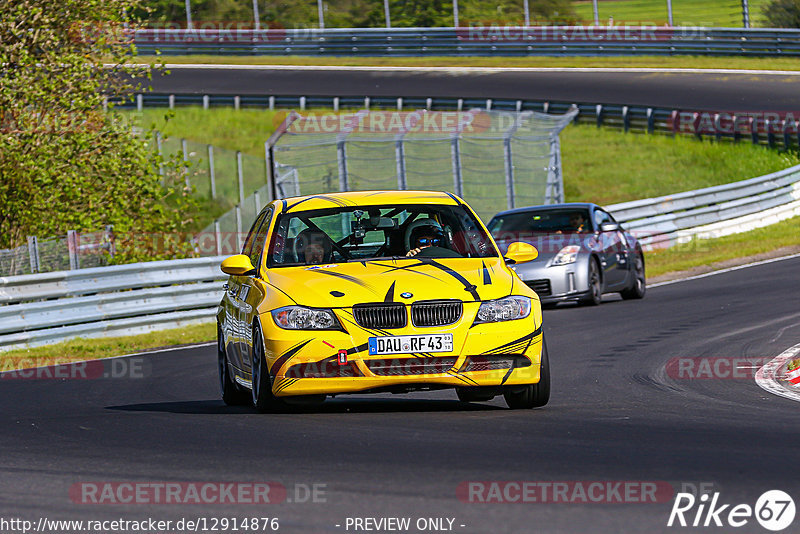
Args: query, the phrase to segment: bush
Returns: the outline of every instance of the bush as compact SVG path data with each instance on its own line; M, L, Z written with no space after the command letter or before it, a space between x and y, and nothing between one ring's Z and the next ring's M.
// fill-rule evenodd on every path
M800 0L773 0L763 7L763 13L766 20L766 25L770 27L785 28L800 28Z
M129 21L124 14L135 8L134 0L0 0L0 111L0 239L0 249L24 245L27 235L49 236L67 233L68 229L91 232L111 223L121 235L119 253L125 259L150 259L170 257L183 251L182 243L157 253L151 246L127 239L126 235L179 232L187 222L182 216L189 204L187 192L162 188L158 157L128 123L103 109L103 94L129 94L136 90L130 77L148 72L123 65L135 51L122 29ZM170 172L180 171L176 165L165 165Z

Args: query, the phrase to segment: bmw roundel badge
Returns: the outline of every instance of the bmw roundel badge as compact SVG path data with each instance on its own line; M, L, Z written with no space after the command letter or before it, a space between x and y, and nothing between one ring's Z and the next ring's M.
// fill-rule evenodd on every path
M409 298L413 297L413 294L409 292L402 292L400 296L405 299L409 299Z

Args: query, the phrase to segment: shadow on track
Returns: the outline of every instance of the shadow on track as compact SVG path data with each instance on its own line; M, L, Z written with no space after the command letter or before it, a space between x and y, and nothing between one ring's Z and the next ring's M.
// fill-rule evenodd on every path
M455 400L407 399L344 399L339 398L326 400L323 404L308 406L297 406L289 405L276 413L292 414L303 413L384 413L411 412L458 412L500 410L504 408L483 403L465 403ZM135 412L159 412L189 414L256 414L255 410L245 406L227 406L219 400L202 400L200 401L185 401L107 406L106 410L113 410Z

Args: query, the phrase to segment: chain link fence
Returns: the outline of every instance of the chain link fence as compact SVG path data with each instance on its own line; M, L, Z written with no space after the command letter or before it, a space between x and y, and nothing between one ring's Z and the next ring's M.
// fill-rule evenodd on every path
M0 276L11 276L55 271L97 267L109 265L115 254L113 227L107 226L103 231L79 233L71 230L65 235L40 239L36 236L28 236L26 245L10 249L0 249Z

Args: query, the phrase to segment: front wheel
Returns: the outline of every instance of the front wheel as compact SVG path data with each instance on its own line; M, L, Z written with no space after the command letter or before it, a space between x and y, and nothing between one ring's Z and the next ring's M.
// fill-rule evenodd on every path
M505 386L503 396L509 408L514 409L527 409L544 406L548 403L550 394L550 377L549 360L546 343L543 338L540 368L540 378L539 383L519 386Z
M218 328L218 366L221 394L222 398L226 405L232 406L248 404L250 400L248 395L240 389L231 376L229 364L223 336L220 328Z
M272 379L266 359L264 356L264 347L260 327L256 324L253 331L253 342L251 375L252 381L252 404L259 412L267 412L275 410L282 407L283 403L272 393Z
M587 296L579 300L581 304L594 306L599 305L602 301L602 282L600 274L600 270L597 262L594 258L590 258L589 263L587 276L589 285L589 292Z
M633 285L620 293L621 297L624 299L640 299L644 298L646 290L646 282L644 262L641 252L638 252L634 261L634 276Z

